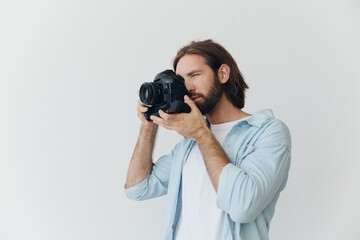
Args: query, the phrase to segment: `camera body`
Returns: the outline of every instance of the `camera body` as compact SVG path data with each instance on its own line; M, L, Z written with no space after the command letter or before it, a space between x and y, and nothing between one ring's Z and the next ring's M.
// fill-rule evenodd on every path
M187 90L184 83L184 79L171 70L165 70L165 71L158 73L155 77L153 82L146 82L141 85L139 92L140 99L143 104L150 106L147 112L144 113L145 117L148 121L152 121L150 118L151 115L159 116L158 112L160 109L167 113L173 114L174 113L189 113L191 110L189 106L184 102L184 96L188 94Z

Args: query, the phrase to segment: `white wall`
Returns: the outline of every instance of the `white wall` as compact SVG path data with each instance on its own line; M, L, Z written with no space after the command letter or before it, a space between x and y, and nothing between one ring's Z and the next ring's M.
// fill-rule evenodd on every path
M162 239L164 227L166 197L144 202L133 202L125 198L122 187L139 126L135 111L138 89L142 82L151 81L156 73L171 67L171 61L179 48L190 41L211 38L222 44L233 54L251 87L247 96L246 112L254 112L264 108L272 108L277 116L286 122L291 129L293 140L293 160L288 185L280 198L270 232L271 238L279 240L360 239L359 205L360 160L359 156L360 138L360 77L360 2L355 0L249 1L207 1L193 0L171 1L51 0L14 1L0 0L0 240L55 240L104 239L109 240ZM155 156L168 152L180 137L174 133L161 130Z

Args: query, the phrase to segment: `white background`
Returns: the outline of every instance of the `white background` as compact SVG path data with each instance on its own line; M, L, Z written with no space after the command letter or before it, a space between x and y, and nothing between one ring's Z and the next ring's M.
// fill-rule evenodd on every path
M127 168L137 136L139 124L136 114L137 90L143 82L152 80L158 72L171 67L172 59L180 47L191 41L211 38L220 43L232 53L250 86L245 111L252 113L265 108L272 108L275 115L287 123L291 131L293 140L293 155L289 182L278 203L270 231L273 240L317 240L360 239L360 153L360 93L360 2L356 0L249 1L211 0L154 1L76 0L34 0L28 1L0 0L0 240L70 240L161 239L164 232L167 197L141 202L134 202L125 198L123 188ZM160 130L155 157L168 152L180 138L176 133Z

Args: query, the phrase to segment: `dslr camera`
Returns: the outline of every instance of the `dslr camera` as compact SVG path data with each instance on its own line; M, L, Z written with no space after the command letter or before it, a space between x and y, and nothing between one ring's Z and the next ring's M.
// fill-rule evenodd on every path
M153 82L146 82L141 85L139 92L140 99L143 104L150 106L147 112L144 113L146 119L151 122L150 116L152 115L159 116L158 112L160 109L167 113L171 114L176 113L189 113L191 110L189 106L184 102L184 96L188 94L187 90L184 83L184 79L171 70L165 70L165 71L158 73L155 77Z

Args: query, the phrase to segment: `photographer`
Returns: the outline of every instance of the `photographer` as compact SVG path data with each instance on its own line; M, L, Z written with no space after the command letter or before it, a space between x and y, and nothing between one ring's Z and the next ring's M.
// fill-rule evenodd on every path
M145 105L139 100L138 107L138 115L141 121L140 134L129 166L125 192L130 199L143 200L168 194L170 203L169 216L165 239L200 240L239 239L243 240L268 239L269 224L273 216L277 200L287 181L290 162L291 141L288 129L284 123L274 117L271 110L263 110L251 115L243 111L247 86L235 61L225 48L211 40L192 42L179 50L173 62L174 72L183 78L187 93L182 100L191 111L179 111L174 114L161 108L146 120L145 116L153 106ZM177 144L171 153L162 157L153 164L152 156L158 126L175 131L185 137Z

